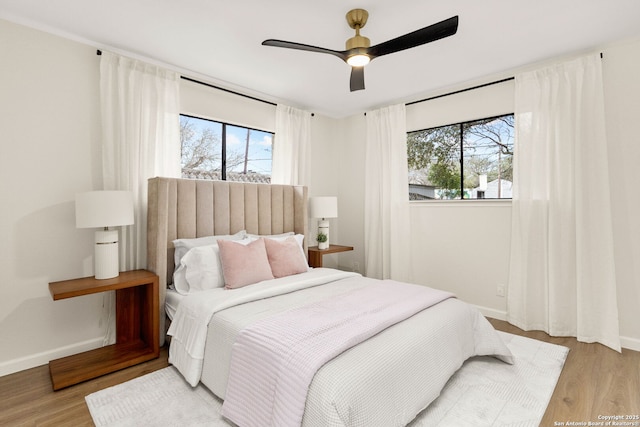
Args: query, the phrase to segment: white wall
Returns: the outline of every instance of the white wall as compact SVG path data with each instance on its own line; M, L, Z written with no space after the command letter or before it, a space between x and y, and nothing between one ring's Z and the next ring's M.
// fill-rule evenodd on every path
M413 280L417 283L454 292L460 299L483 308L483 314L502 319L506 310L506 298L496 296L496 289L499 284L506 288L508 273L511 211L509 202L473 201L472 202L422 203L411 206L411 260Z
M339 176L335 171L335 154L339 147L337 143L340 135L334 124L335 120L315 113L311 120L311 171L310 182L308 186L309 197L320 196L337 196L336 190L339 185ZM330 243L339 244L341 231L339 219L329 218L330 231L329 235ZM309 218L307 238L309 247L317 245L315 238L317 234L317 218ZM337 268L338 255L328 255L323 257L323 266ZM342 216L343 210L339 203L338 214Z
M271 132L275 132L275 106L270 104L243 97L208 86L182 79L180 86L180 113L245 127Z
M364 273L364 215L365 153L366 119L363 113L350 118L339 120L334 120L334 125L339 137L336 141L337 147L332 156L334 163L333 173L335 174L337 181L336 193L339 198L339 240L335 243L354 247L353 251L341 253L337 262L341 269L356 271L360 273Z
M608 142L610 147L609 158L612 193L613 217L619 314L622 345L640 351L640 321L637 314L640 306L640 202L639 194L640 180L638 173L640 162L640 140L637 124L640 117L640 40L614 45L604 50L603 71Z
M51 359L101 345L104 328L101 318L102 296L96 295L52 302L47 282L92 275L93 229L75 229L74 201L75 193L101 187L100 138L98 83L99 62L95 49L0 20L0 56L3 64L0 68L0 196L2 202L0 213L0 296L0 375L46 363Z

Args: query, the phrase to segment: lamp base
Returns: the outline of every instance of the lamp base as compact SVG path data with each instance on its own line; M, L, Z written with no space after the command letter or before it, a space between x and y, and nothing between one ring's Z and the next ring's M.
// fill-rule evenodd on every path
M117 277L119 274L118 247L118 230L100 230L95 232L95 242L94 265L95 270L94 274L96 279L107 279Z

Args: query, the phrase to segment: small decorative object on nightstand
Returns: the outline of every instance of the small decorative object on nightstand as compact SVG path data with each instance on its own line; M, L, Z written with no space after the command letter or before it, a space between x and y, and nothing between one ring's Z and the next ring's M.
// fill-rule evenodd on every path
M318 249L321 250L325 250L329 248L328 236L321 231L317 235L316 239L318 243Z
M107 291L116 291L116 343L110 345L48 362L54 391L155 358L159 357L159 278L154 273L144 270L121 272L116 278L99 280L94 277L90 277L49 283L50 292L54 300L57 300Z
M323 267L323 255L334 253L344 252L354 250L353 246L329 245L328 249L321 249L317 246L311 247L308 248L308 253L309 265L312 267Z
M321 218L318 222L317 242L318 241L320 250L326 250L329 246L330 242L329 235L329 222L326 218L335 218L338 216L337 197L312 197L309 201L309 210L311 218Z

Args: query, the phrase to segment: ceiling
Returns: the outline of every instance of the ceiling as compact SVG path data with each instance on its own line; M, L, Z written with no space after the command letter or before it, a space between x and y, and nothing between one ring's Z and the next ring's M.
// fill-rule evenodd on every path
M274 0L217 1L213 0L0 0L0 18L30 26L87 43L101 49L109 49L176 68L185 75L268 100L280 102L332 117L342 117L398 102L409 102L433 93L554 57L601 48L613 42L640 36L640 1L636 0L386 0L326 0L322 1ZM347 24L344 14L353 7L369 10L369 19L361 34L370 38L372 46L458 14L460 22L457 35L377 59L365 67L365 91L349 92L350 66L330 55L263 46L261 42L269 37L343 51L345 41L354 34Z

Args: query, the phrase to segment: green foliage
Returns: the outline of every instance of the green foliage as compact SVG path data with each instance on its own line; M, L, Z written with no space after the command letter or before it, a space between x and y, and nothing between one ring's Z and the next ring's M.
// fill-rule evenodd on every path
M408 154L408 168L413 169L426 169L428 184L454 193L459 192L460 184L459 149L459 126L446 126L427 130L410 133L407 140Z
M326 242L328 240L328 236L326 234L322 233L318 233L317 237L316 238L317 242L322 243Z
M438 162L431 165L428 175L430 181L442 189L449 190L458 190L459 194L460 184L460 172L459 167L442 162Z
M464 188L469 189L476 188L479 184L479 175L486 175L489 182L499 178L512 180L512 164L514 119L513 114L501 117L484 119L465 123L446 126L409 133L407 139L408 166L412 183L434 186L443 198L460 198L461 179ZM461 176L461 145L464 152L464 177Z
M448 161L459 147L459 128L455 126L446 126L437 128L409 133L407 139L408 161L408 167L411 169L426 169L435 157L439 161Z

